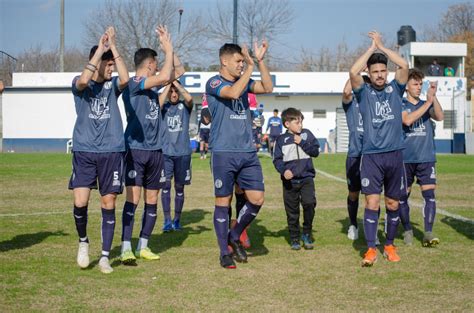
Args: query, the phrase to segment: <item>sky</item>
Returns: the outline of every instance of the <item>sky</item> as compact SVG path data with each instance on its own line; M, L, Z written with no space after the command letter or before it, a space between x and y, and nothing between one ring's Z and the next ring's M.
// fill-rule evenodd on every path
M286 34L282 34L278 41L270 44L275 51L285 54L295 50L299 51L303 48L316 52L323 46L331 48L335 46L344 39L351 49L357 46L364 41L368 31L375 29L383 33L391 41L396 41L396 33L402 25L411 25L419 34L428 26L436 25L438 20L450 5L462 2L461 0L345 0L288 0L295 11L295 20ZM60 0L0 0L0 49L14 56L31 47L39 45L45 50L59 46L59 22ZM85 33L83 23L91 13L100 6L101 0L65 0L65 47L81 47ZM186 18L186 13L198 10L204 13L216 6L217 0L177 0L184 9L183 22ZM218 0L231 2L234 0Z

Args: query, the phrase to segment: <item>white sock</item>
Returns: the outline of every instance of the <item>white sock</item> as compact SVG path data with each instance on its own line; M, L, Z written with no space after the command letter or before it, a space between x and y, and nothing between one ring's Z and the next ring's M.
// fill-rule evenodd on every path
M121 252L122 254L125 251L133 249L131 247L131 242L129 241L122 241Z
M139 240L137 247L137 251L141 251L139 250L146 248L148 243L148 239L147 239L140 237Z

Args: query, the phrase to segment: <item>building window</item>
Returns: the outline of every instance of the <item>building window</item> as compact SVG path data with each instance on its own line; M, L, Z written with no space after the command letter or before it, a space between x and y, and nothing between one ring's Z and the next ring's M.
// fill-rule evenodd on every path
M313 112L313 118L326 118L326 110L320 109L314 109Z
M456 111L454 110L444 110L444 118L443 129L452 129L456 128Z

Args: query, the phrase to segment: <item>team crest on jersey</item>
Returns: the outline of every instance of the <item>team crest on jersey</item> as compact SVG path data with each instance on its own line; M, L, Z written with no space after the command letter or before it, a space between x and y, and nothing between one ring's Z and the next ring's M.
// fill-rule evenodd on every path
M104 83L104 88L107 89L111 89L112 85L112 81L108 81Z
M131 179L133 179L137 176L137 172L134 170L130 170L128 173L128 177Z
M307 140L307 135L308 137L307 133L302 133L301 136L302 140Z
M363 178L361 181L362 186L364 187L368 187L370 183L370 180L367 178Z
M223 184L221 180L220 179L216 179L214 184L217 189L220 189L221 188Z
M386 93L392 93L393 91L393 87L389 85L389 86L386 87L385 90Z
M222 81L218 79L215 79L211 81L210 86L211 88L215 88L222 84Z
M180 110L184 110L182 109L184 108L182 103L179 103L177 108Z

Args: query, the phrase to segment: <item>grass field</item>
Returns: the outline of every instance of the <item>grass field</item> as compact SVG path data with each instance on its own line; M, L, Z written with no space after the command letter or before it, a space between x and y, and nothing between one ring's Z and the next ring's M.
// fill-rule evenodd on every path
M118 262L121 226L120 220L124 196L119 197L117 207L117 224L112 254L115 271L110 275L101 274L96 266L100 249L100 209L96 191L91 199L88 231L91 243L92 266L82 271L75 264L77 237L72 215L72 193L66 189L71 167L71 156L60 154L0 154L0 311L159 311L430 311L474 311L474 225L438 214L434 230L442 242L437 248L421 248L423 225L420 206L412 205L412 219L415 229L416 244L409 247L404 246L400 236L396 240L402 260L398 263L389 263L382 259L371 268L360 268L361 257L365 249L362 228L357 242L347 240L346 185L341 182L318 174L316 179L317 205L314 232L316 246L313 251L290 251L285 214L282 205L280 180L269 158L261 157L266 186L266 202L249 231L252 242L248 264L238 265L237 270L225 270L219 266L217 244L212 224L213 188L208 162L193 157L193 184L186 188L186 201L182 219L184 231L165 234L161 233L162 213L150 241L150 247L161 255L161 260L151 262L139 261L137 267L125 267ZM474 220L474 157L461 155L439 155L438 160L438 208ZM344 178L345 155L323 155L314 161L317 168L334 176ZM412 202L423 203L418 187L414 187ZM134 232L134 247L140 226L136 221ZM136 217L139 221L142 210L141 204ZM381 224L378 237L383 237Z

